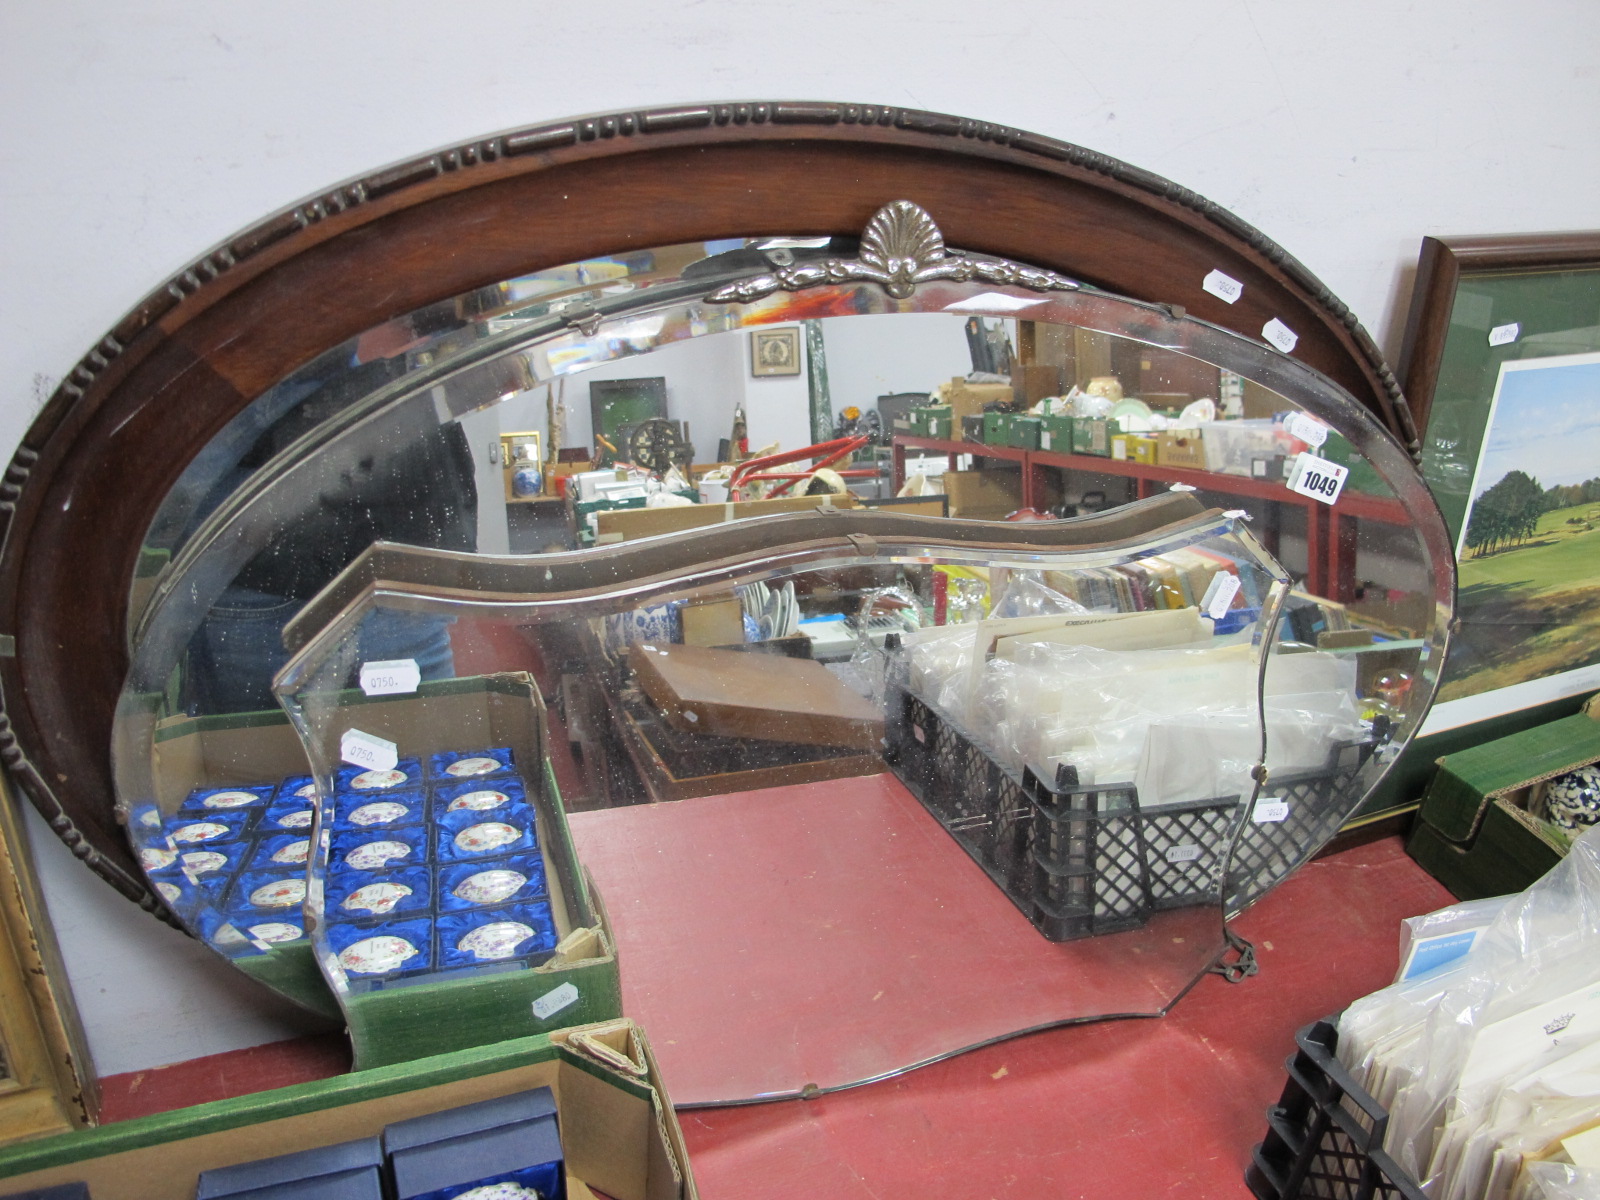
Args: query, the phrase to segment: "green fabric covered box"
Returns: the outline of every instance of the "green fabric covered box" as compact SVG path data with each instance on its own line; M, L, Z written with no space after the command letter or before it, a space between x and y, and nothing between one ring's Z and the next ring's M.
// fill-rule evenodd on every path
M1038 449L1066 454L1072 453L1074 419L1066 416L1045 415L1040 417L1040 437Z
M1009 445L1009 425L1014 414L1003 412L984 412L983 417L983 444L999 446Z
M1424 794L1407 848L1415 859L1459 898L1468 899L1522 890L1560 860L1568 846L1564 835L1528 810L1538 784L1600 759L1600 721L1579 713L1439 758L1436 774Z
M1111 457L1111 437L1121 432L1119 422L1106 418L1074 418L1073 423L1072 446L1073 453L1103 457Z
M571 1200L592 1200L597 1190L618 1200L698 1200L679 1125L643 1032L627 1020L617 1020L450 1053L18 1144L0 1151L0 1193L85 1181L96 1200L193 1200L199 1173L268 1157L378 1135L390 1123L540 1087L550 1087L556 1099Z
M1011 417L1008 427L1008 444L1016 448L1029 449L1038 449L1040 445L1040 421L1039 417L1017 415Z

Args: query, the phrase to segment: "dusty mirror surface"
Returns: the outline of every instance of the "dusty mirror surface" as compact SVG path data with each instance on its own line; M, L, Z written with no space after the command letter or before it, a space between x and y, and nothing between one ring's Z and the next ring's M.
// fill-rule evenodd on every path
M1449 607L1449 559L1436 514L1403 452L1345 392L1287 357L1206 324L1003 263L906 287L827 265L864 261L853 240L774 237L640 251L512 281L400 319L330 351L256 400L190 466L153 523L129 623L134 659L116 728L118 803L152 883L189 927L251 974L310 1003L325 1003L319 965L357 1032L398 994L525 975L531 997L555 989L585 936L616 942L627 1011L651 1028L680 1102L735 1100L857 1083L1029 1027L1167 1007L1224 951L1223 920L1279 881L1354 812L1415 726L1433 687ZM420 548L341 577L377 541ZM843 541L799 548L808 512ZM366 759L351 729L396 748Z

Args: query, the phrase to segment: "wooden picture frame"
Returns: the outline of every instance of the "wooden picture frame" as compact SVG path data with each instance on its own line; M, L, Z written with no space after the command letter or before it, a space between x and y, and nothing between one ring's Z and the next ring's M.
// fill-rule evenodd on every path
M1545 359L1552 368L1600 351L1600 230L1528 234L1424 238L1400 362L1400 373L1422 441L1422 471L1457 542L1476 501L1494 480L1479 477L1489 471L1503 473L1488 450L1507 417L1496 415L1503 388L1516 373L1528 380ZM1518 672L1500 671L1498 685L1470 691L1469 673L1486 672L1472 638L1473 624L1509 626L1525 619L1506 610L1518 597L1497 584L1492 614L1486 608L1475 623L1475 595L1491 581L1475 579L1471 559L1463 563L1457 614L1460 630L1441 683L1440 699L1423 730L1424 736L1496 722L1509 714L1574 703L1600 683L1600 663L1585 673L1568 669L1518 679ZM1551 448L1569 446L1574 432L1550 429ZM1535 655L1538 632L1523 630L1526 654ZM1570 482L1553 476L1540 486L1556 487ZM1528 459L1548 466L1550 455Z
M793 325L779 328L755 330L750 333L751 373L753 377L779 376L797 376L801 369L799 329Z
M141 299L74 364L22 439L0 483L0 753L10 778L77 857L132 901L162 914L116 815L111 746L119 696L129 668L128 621L145 532L181 472L227 423L293 370L387 320L501 281L619 250L786 233L856 237L885 203L907 197L928 211L951 246L1052 271L1135 300L1168 307L1252 339L1275 317L1300 336L1292 357L1342 385L1407 447L1416 449L1410 416L1395 378L1357 318L1291 254L1222 206L1145 170L1051 137L957 116L877 104L768 101L685 105L609 113L490 134L352 178L267 217L210 250ZM1215 269L1245 285L1234 305L1204 292L1202 280Z

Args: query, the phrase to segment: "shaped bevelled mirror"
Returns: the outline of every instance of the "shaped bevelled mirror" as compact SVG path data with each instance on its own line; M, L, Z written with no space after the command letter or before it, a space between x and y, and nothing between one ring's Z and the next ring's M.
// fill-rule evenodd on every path
M587 254L445 292L367 325L331 321L314 353L277 372L215 347L211 374L259 379L153 490L119 611L130 653L107 743L128 844L171 914L255 977L312 1005L341 1004L366 1064L627 1012L651 1029L680 1102L735 1101L848 1086L1033 1027L1166 1008L1226 953L1225 920L1278 883L1354 813L1422 719L1437 675L1451 594L1450 551L1407 453L1349 388L1372 365L1341 344L1340 320L1286 307L1294 288L1231 261L1329 373L1180 307L1086 283L1040 225L1040 255L997 253L965 210L959 250L942 214L888 192L859 219L726 226L687 242L621 237L598 211ZM888 165L875 186L916 182L876 135L854 152Z

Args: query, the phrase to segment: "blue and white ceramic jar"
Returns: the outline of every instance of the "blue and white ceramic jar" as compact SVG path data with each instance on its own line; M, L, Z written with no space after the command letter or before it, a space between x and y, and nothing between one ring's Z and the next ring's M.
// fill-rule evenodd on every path
M1551 780L1546 784L1545 807L1547 818L1559 828L1574 833L1580 833L1590 827L1600 823L1600 763L1580 768Z

